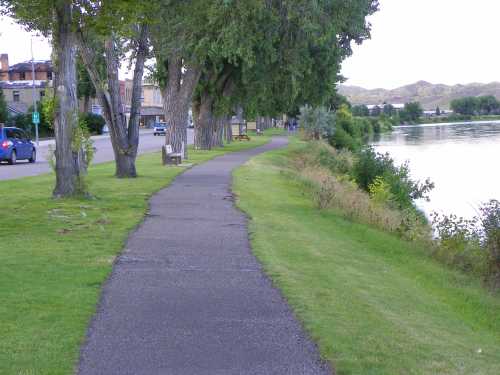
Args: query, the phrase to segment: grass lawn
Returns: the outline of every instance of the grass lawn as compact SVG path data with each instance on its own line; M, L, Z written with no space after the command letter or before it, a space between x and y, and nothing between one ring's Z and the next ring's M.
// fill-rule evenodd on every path
M273 151L256 157L235 172L235 192L239 195L238 204L251 217L250 228L254 251L275 283L282 291L311 336L318 344L323 357L331 362L339 375L447 374L500 374L500 298L490 294L473 279L445 267L424 255L420 249L395 237L369 227L348 221L337 213L330 211L318 211L301 183L285 165L292 146L288 149Z
M97 198L92 200L50 200L54 179L53 174L0 182L3 213L0 217L1 238L0 247L0 375L48 375L71 374L78 359L79 348L84 339L87 325L95 310L101 286L110 272L114 259L121 250L128 233L140 222L147 208L147 201L151 194L168 185L184 169L179 167L161 167L161 155L157 153L140 156L137 161L138 179L120 180L113 177L114 163L101 164L90 168L88 179L91 193ZM268 136L253 137L250 142L235 142L222 149L210 151L191 151L189 162L199 163L230 151L236 151L264 144L270 140Z

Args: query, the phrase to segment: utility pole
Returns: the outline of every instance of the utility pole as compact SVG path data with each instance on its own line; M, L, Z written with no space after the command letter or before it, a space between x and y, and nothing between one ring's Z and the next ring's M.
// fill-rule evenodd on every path
M40 117L37 110L36 92L35 85L35 67L34 63L33 44L33 40L31 36L31 40L32 70L32 96L34 112L33 113L32 121L35 125L35 139L37 147L39 146L39 128L38 128L40 120Z

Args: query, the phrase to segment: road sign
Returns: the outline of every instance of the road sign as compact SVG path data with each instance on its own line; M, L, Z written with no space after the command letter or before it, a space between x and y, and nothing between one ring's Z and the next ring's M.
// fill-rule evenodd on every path
M32 122L35 124L39 124L40 122L40 113L38 112L33 112L32 115Z

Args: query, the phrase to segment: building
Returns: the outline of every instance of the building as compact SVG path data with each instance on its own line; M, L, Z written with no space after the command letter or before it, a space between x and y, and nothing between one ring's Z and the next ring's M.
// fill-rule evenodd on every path
M160 87L155 83L144 81L142 85L141 102L141 111L140 126L149 128L153 127L155 123L164 121L163 99ZM121 84L120 91L127 115L129 115L132 95L132 90L133 80L128 79L123 82L123 90Z
M26 113L33 104L33 82L29 81L0 81L0 88L2 89L10 114L14 116L18 114ZM46 95L51 95L52 90L50 82L44 81L35 81L35 100L38 101L42 100Z
M19 63L9 67L9 61L8 54L0 54L0 81L33 81L32 68L32 62L28 61ZM53 75L53 71L52 62L49 60L42 60L38 61L34 61L35 81L52 81Z
M32 65L31 61L23 62L10 66L8 54L0 54L0 86L3 90L11 116L23 113L27 113L29 108L33 105L33 84ZM160 87L156 84L146 81L142 83L141 105L142 103L140 123L142 127L153 127L154 123L164 121L163 105L163 101ZM40 102L45 96L52 94L53 67L50 60L34 61L35 75L35 100ZM127 115L130 113L130 108L132 92L132 80L128 79L124 81L120 81L120 93ZM88 97L88 101L80 100L79 106L81 111L87 111L96 114L102 115L102 109L97 99Z
M32 65L31 61L19 63L12 66L9 65L9 61L8 54L0 54L0 85L7 103L9 114L13 116L20 114L26 113L33 104L33 100L38 101L42 100L46 95L51 95L52 80L53 74L52 64L50 60L34 61L35 74L33 83Z

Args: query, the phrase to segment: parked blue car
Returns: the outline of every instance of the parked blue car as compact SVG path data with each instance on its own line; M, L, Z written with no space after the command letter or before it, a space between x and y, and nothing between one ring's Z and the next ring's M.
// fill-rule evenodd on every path
M33 164L36 160L36 148L25 131L15 127L0 127L0 161L6 161L10 164L15 164L19 160L27 160Z

